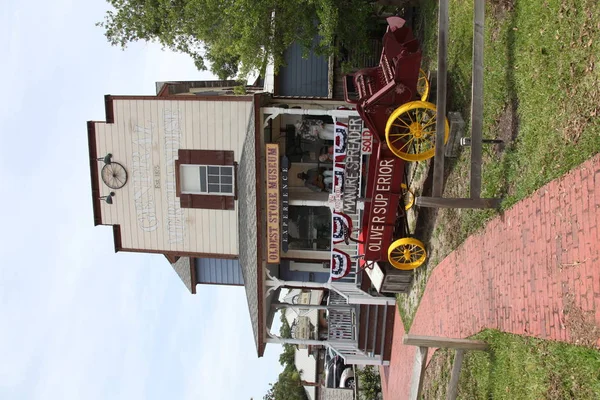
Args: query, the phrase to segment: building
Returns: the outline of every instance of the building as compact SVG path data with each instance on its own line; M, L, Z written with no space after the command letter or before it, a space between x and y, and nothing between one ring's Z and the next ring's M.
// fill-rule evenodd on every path
M257 352L261 357L267 343L288 343L310 346L327 346L342 354L347 363L370 364L388 364L391 350L391 329L395 316L395 298L371 294L372 285L367 273L374 277L385 267L364 270L358 255L365 252L357 242L343 242L344 225L363 226L365 190L370 179L366 171L370 161L375 174L377 157L370 157L372 138L355 111L340 108L344 103L336 100L275 97L265 92L242 96L198 91L168 83L160 85L157 96L105 96L106 120L87 122L94 224L112 226L115 251L141 252L165 255L190 292L194 293L198 283L241 285L245 287ZM327 322L324 337L296 339L280 338L269 330L278 309L293 306L278 300L281 289L320 289L327 294L327 303L303 306L326 312ZM317 190L299 177L302 173L310 175L316 168L331 192Z

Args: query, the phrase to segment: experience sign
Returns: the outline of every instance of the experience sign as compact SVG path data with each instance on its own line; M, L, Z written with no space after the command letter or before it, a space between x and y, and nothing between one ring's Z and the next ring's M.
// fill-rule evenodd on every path
M280 263L280 225L279 202L279 148L277 144L266 144L266 203L267 225L267 263Z

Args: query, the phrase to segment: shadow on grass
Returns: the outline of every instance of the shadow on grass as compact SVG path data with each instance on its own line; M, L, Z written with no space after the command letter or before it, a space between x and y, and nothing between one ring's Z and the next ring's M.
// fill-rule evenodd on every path
M512 0L512 10L509 15L506 41L507 45L506 50L506 61L505 82L507 91L508 99L504 116L499 122L500 125L504 124L509 126L499 126L500 138L504 143L496 148L501 153L500 168L500 184L495 195L504 198L507 196L510 186L508 179L510 167L510 154L513 150L519 131L519 117L518 113L519 101L516 84L515 73L515 59L516 25L518 11L516 6L519 0Z

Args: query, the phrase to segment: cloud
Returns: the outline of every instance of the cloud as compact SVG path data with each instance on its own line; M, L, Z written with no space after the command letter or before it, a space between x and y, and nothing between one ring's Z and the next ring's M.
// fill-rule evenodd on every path
M210 343L210 346L199 347L187 372L184 399L199 399L203 398L220 399L237 399L249 397L262 398L268 388L268 383L274 381L281 368L276 360L279 353L268 352L264 358L258 359L246 303L244 289L235 287L231 288L213 287L206 291L215 301L211 313L203 318L205 329L200 332L196 340L204 344ZM280 351L279 345L274 347Z
M112 229L93 226L85 121L104 119L104 94L153 94L155 80L211 79L211 74L198 72L189 57L161 51L158 45L137 44L124 52L109 46L95 22L102 18L106 2L60 2L9 3L0 17L4 30L3 53L11 55L0 66L9 96L4 96L0 108L0 140L0 178L5 189L0 197L0 212L5 229L0 235L0 256L4 262L0 272L0 355L0 398L13 399L226 398L260 398L281 369L276 361L280 346L268 346L266 358L257 359L243 288L200 287L197 296L189 294L163 257L156 255L113 253Z

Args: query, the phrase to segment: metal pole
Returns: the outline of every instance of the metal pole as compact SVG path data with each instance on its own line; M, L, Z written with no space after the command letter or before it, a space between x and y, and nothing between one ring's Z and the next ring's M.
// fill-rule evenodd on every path
M441 197L443 192L444 164L445 128L446 112L447 82L447 54L448 32L448 0L439 0L438 31L438 60L437 83L437 103L435 151L432 197Z

